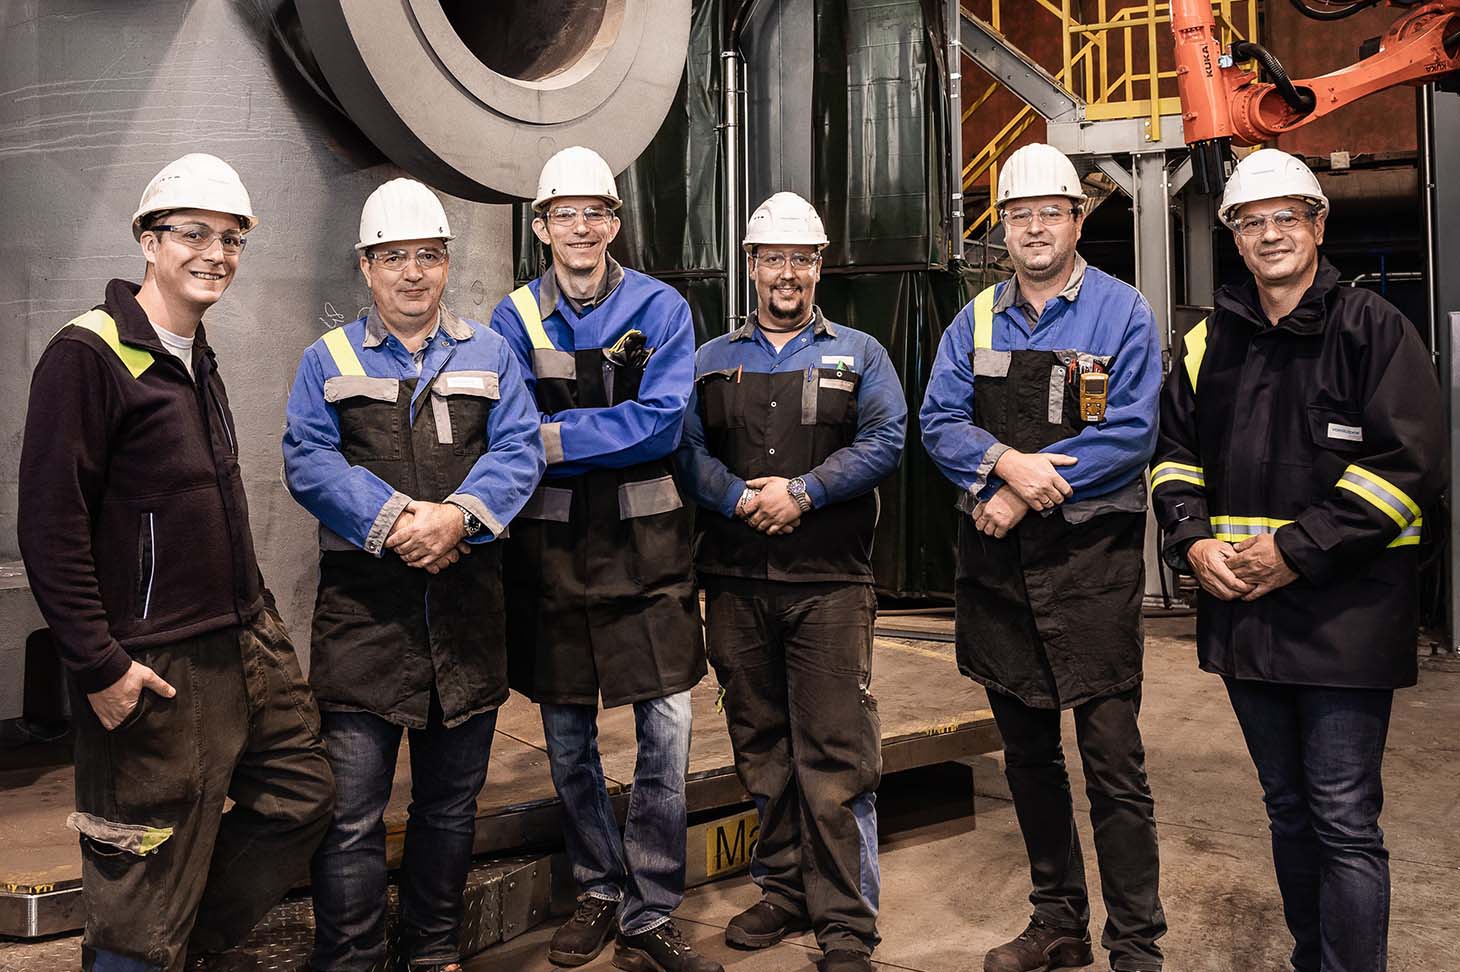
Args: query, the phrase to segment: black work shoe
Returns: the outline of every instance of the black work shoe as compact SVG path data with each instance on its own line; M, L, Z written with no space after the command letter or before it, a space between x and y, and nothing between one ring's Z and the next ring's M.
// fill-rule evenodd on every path
M684 939L672 920L668 920L648 931L630 936L619 932L612 964L625 972L725 972L722 965L697 953Z
M819 972L870 972L871 968L870 954L864 952L842 949L836 949L826 953L817 963Z
M761 900L732 919L726 927L724 939L728 945L742 949L759 949L774 945L787 935L807 931L810 926L806 920L766 900Z
M1025 930L1013 940L990 951L985 955L984 972L1043 972L1047 970L1082 968L1094 962L1088 931L1077 929L1062 929L1047 925L1034 918Z
M614 928L619 902L585 894L578 897L578 906L571 918L555 932L549 944L548 958L555 966L574 967L591 961L603 950Z

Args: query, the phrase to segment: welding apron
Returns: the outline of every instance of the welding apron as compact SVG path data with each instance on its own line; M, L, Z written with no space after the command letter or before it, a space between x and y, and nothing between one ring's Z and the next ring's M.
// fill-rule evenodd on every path
M673 476L671 456L620 469L600 469L574 476L545 479L513 522L504 554L510 686L537 702L615 706L664 697L689 689L701 680L707 670L699 614L690 579L691 511L684 505ZM600 347L560 352L547 343L532 294L523 287L526 299L513 298L534 342L535 393L540 411L553 415L570 409L608 407L637 398L644 365L611 364Z
M1045 516L1031 510L1003 540L987 536L974 528L968 502L961 503L956 581L956 651L960 671L979 682L1037 708L1067 708L1129 688L1140 681L1142 666L1141 608L1144 589L1144 481L1140 479L1110 496L1062 506ZM992 291L975 304L975 345L970 362L975 376L974 421L999 441L1021 452L1033 453L1076 434L1086 426L1079 417L1077 393L1067 380L1069 364L1081 352L1032 350L997 351L989 347L992 329Z
M321 528L320 580L312 628L310 683L322 707L360 708L410 728L425 728L434 686L448 727L501 704L507 697L505 634L500 542L477 544L456 564L434 575L409 565L387 548L378 559ZM371 378L354 362L341 365L342 375L325 381L325 399L337 410L341 453L350 464L366 468L403 495L438 503L457 490L487 447L487 418L496 403L497 375L489 372L449 372L484 378L472 388L449 387L438 379L423 395L413 420L411 402L418 379ZM330 345L337 362L354 354L349 346Z

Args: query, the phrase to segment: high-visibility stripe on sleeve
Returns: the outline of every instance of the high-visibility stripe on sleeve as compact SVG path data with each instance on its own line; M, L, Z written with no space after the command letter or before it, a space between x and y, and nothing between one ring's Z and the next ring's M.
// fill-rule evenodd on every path
M135 380L151 366L155 359L152 353L145 350L125 345L120 341L119 333L114 319L104 311L96 309L74 319L68 323L91 331L97 334L118 357Z
M364 376L366 373L354 349L350 344L343 327L336 327L326 332L323 337L324 343L341 375Z
M540 350L554 350L554 346L550 340L544 328L540 310L537 301L528 286L525 285L513 291L509 296L523 323L533 348Z
M993 309L997 285L993 285L980 292L973 301L974 332L974 349L992 349Z
M1281 527L1291 524L1292 520L1266 517L1215 515L1209 519L1215 539L1234 544L1258 535L1273 533ZM1394 540L1387 544L1387 548L1419 545L1424 521L1418 516L1413 522L1405 526Z
M1403 529L1420 516L1420 509L1407 494L1382 477L1357 465L1349 465L1335 485L1357 495L1381 511Z
M1199 372L1206 348L1207 336L1207 319L1204 318L1186 334L1183 341L1185 349L1184 363L1193 391L1196 390Z
M1184 482L1205 488L1204 472L1202 467L1198 466L1174 462L1164 462L1157 465L1152 471L1151 490L1170 482Z

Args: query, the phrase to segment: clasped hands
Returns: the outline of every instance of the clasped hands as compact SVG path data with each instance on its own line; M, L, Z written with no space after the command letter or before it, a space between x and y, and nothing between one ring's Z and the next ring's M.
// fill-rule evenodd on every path
M1055 468L1073 465L1078 461L1075 457L1054 453L1024 453L1008 448L996 462L993 472L1006 483L988 500L979 503L971 513L976 530L1000 540L1020 522L1030 509L1039 511L1052 510L1072 494L1072 489Z
M1236 545L1212 538L1199 539L1188 548L1187 559L1200 586L1214 597L1224 601L1236 600L1252 601L1297 579L1297 573L1290 568L1280 553L1273 534L1260 534L1243 540Z
M409 566L424 569L434 575L459 561L461 557L471 553L471 546L465 542L465 526L461 509L454 505L412 500L397 518L384 545L397 554Z
M799 526L802 513L800 506L787 490L788 478L771 476L751 479L745 485L756 492L751 499L737 506L735 514L753 528L770 536L790 534Z

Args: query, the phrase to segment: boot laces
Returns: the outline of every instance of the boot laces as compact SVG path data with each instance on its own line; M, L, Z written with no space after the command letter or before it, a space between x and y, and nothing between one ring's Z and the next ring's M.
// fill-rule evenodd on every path
M668 946L674 954L678 955L688 950L688 944L677 927L672 920L667 920L655 931L661 940Z
M578 897L578 905L572 917L572 921L582 924L590 925L596 922L605 910L615 906L616 902L585 894Z

